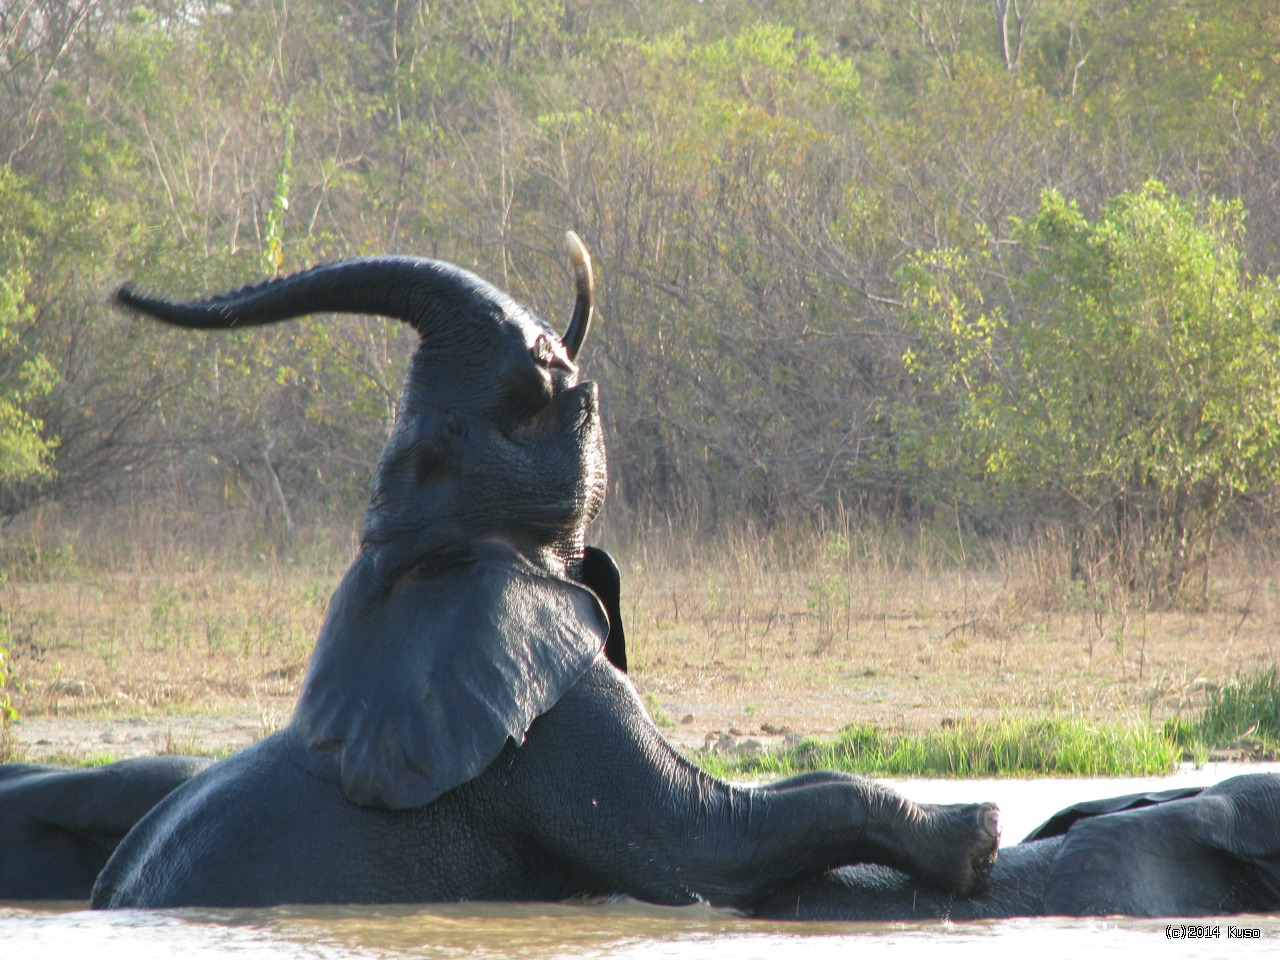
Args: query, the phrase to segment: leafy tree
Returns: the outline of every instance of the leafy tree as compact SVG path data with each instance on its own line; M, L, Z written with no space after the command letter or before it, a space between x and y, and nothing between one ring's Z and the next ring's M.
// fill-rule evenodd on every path
M109 290L126 278L184 297L343 256L394 251L440 257L473 269L558 319L567 280L555 239L567 225L585 235L598 261L602 317L587 361L604 385L616 504L711 519L744 510L757 520L863 499L909 507L916 497L959 496L979 518L1043 508L1086 531L1106 513L1043 481L1053 447L1039 438L1021 478L1009 463L1013 425L952 435L962 403L1008 419L1009 397L1033 382L1023 359L1039 328L1079 321L1061 290L1032 281L1054 246L1030 234L1046 187L1077 199L1091 237L1106 201L1155 176L1181 197L1239 196L1250 228L1225 242L1261 274L1280 265L1280 191L1276 190L1280 18L1271 3L1189 5L1179 0L1016 0L710 0L695 4L635 4L617 0L322 1L36 0L0 6L0 157L14 172L0 216L16 242L0 250L4 295L0 375L9 461L29 479L0 481L0 516L47 498L104 500L124 492L276 505L276 482L301 516L307 503L354 503L391 418L409 335L391 323L319 318L239 336L173 334L108 307ZM908 259L940 299L928 310L902 311L895 273ZM1152 481L1127 486L1125 514L1157 527ZM903 317L951 308L959 322L989 326L944 336ZM1211 539L1191 522L1182 565L1200 564ZM1217 496L1183 469L1185 497ZM1120 557L1082 544L1082 567ZM906 375L899 359L911 338L917 375ZM1213 219L1207 202L1192 204L1200 230ZM1245 300L1266 284L1239 276ZM1130 550L1151 570L1155 547ZM1270 482L1249 473L1249 494Z
M1154 181L1111 200L1094 223L1054 190L1043 194L1038 214L1015 230L1021 256L1007 273L997 269L992 243L968 255L950 249L922 255L903 274L904 291L917 341L905 355L906 366L934 389L942 416L927 423L918 411L904 416L906 449L939 472L962 464L952 494L974 496L979 487L995 498L1030 494L1072 526L1078 575L1106 568L1134 587L1170 600L1184 592L1189 574L1198 564L1207 578L1215 533L1224 510L1235 497L1268 487L1280 479L1280 292L1272 279L1249 277L1242 268L1243 212L1238 203L1183 201Z
M42 420L32 411L32 403L51 392L57 376L44 354L30 348L21 335L32 323L32 310L24 300L29 277L24 267L25 243L21 222L34 215L34 208L21 182L7 167L0 167L0 485L29 484L50 476L57 439L44 433Z
M18 331L29 314L21 298L26 276L18 269L6 277L0 277L0 408L0 484L30 481L49 475L56 439L42 435L42 421L30 413L29 406L33 399L47 394L53 385L54 373L46 358L42 354L29 355L20 345Z

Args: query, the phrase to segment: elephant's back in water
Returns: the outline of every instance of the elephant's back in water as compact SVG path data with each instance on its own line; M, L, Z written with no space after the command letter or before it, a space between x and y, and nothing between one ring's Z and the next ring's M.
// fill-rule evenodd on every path
M485 778L463 785L422 810L394 811L358 807L345 799L338 784L324 782L305 772L294 762L283 730L213 766L169 795L127 835L100 875L91 900L94 908L204 906L267 906L289 902L373 903L498 898L505 888L530 889L523 863L505 857L479 822L487 808ZM546 876L547 897L556 895L559 879ZM468 855L451 856L461 843Z

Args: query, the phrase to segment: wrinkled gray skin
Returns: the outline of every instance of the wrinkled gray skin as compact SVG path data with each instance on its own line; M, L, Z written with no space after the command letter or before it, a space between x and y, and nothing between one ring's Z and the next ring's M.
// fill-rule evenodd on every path
M359 554L334 595L289 727L201 773L169 795L128 834L102 872L91 896L94 907L442 901L469 899L556 899L583 894L621 893L660 903L706 902L744 908L800 876L855 862L887 863L941 889L968 891L989 871L999 833L993 806L923 807L858 777L824 773L762 789L739 789L710 778L678 756L655 730L626 678L601 656L610 625L597 597L581 584L584 530L604 496L605 464L595 385L580 381L575 359L586 325L572 320L563 343L545 323L481 280L448 265L402 257L344 262L190 305L174 304L121 291L121 302L174 323L205 328L264 323L318 311L381 313L407 320L422 334L405 383L398 422L378 467ZM578 262L579 308L591 282Z
M758 917L811 920L906 920L928 918L963 920L1039 915L1185 917L1280 911L1280 777L1270 773L1238 776L1190 796L1152 803L1150 797L1139 795L1071 808L1058 816L1060 833L1038 831L1021 844L1005 847L981 892L970 898L941 893L888 868L872 866L849 867L804 880L766 898L751 912Z

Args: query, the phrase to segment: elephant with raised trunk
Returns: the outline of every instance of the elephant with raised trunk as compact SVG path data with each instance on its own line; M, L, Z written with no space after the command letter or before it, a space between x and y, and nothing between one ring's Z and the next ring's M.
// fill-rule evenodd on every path
M596 385L582 379L577 361L592 313L592 278L586 251L575 242L576 307L564 337L502 292L457 267L418 258L376 258L342 262L189 304L120 291L119 302L170 323L199 328L249 327L316 312L376 313L408 321L421 336L404 384L399 418L379 462L357 556L334 594L288 728L198 774L166 797L124 839L98 878L91 901L97 907L560 898L617 892L668 905L702 900L743 909L798 878L845 864L875 862L896 867L930 886L967 894L992 867L999 821L992 804L921 807L872 782L840 774L811 775L765 788L747 790L715 780L681 758L658 734L627 679L605 656L612 625L600 598L616 591L616 572L606 556L585 548L585 530L605 495L605 458Z

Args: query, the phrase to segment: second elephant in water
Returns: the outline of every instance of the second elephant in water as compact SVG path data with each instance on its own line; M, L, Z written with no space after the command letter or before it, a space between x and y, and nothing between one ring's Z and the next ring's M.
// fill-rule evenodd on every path
M1042 915L1180 917L1274 912L1280 909L1280 774L1251 774L1234 777L1207 789L1176 789L1079 804L1058 814L1021 843L1003 848L985 887L973 897L958 897L925 887L898 871L874 866L844 868L794 884L766 898L751 912L758 917L811 920L967 920Z
M590 262L579 249L577 306L564 338L505 294L447 263L409 258L373 258L335 264L195 303L174 303L122 290L121 302L166 321L192 327L248 326L324 311L384 314L412 323L421 339L406 378L398 421L379 463L357 557L333 597L289 727L199 774L165 798L122 842L96 882L94 907L531 899L622 893L660 903L709 902L743 909L798 878L847 863L888 863L933 887L965 893L989 872L998 838L997 812L991 804L921 807L872 782L840 774L811 775L763 789L739 788L711 778L680 757L658 734L627 679L603 656L611 626L596 594L583 537L605 494L605 462L596 386L581 379L577 358L591 312Z

